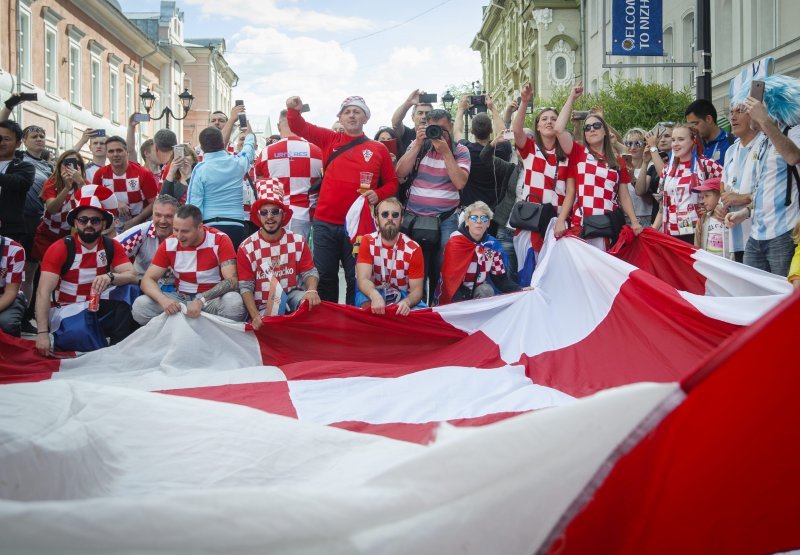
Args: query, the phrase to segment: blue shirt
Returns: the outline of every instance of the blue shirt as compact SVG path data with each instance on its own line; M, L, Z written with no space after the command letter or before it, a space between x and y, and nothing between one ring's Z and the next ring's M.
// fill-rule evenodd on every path
M704 157L714 160L720 165L724 165L725 159L725 153L730 145L727 132L722 128L719 135L714 139L706 143L703 152Z
M187 203L197 206L202 212L204 221L215 218L225 218L242 222L243 206L244 201L242 182L244 174L249 170L255 155L255 139L253 134L249 133L239 154L231 155L224 150L204 154L203 161L195 166L191 176L187 197Z

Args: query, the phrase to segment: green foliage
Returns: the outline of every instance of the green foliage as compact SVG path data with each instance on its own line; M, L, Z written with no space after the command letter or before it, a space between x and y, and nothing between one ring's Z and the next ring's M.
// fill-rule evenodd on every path
M622 134L634 127L638 127L649 130L659 121L684 121L684 109L695 99L688 89L676 92L666 85L655 83L646 83L639 80L612 80L605 84L604 88L597 93L583 95L577 100L574 110L590 110L596 107L602 107L605 118L610 125ZM548 99L535 99L534 107L554 106L560 109L564 104L570 88L557 89ZM536 114L526 117L526 125L531 128Z
M445 88L445 91L449 91L452 96L453 94L454 100L450 110L450 112L453 118L455 118L459 101L463 95L474 95L475 93L473 88L470 83L457 84L452 84ZM441 100L445 93L444 91L439 93L439 104L434 108L445 108Z

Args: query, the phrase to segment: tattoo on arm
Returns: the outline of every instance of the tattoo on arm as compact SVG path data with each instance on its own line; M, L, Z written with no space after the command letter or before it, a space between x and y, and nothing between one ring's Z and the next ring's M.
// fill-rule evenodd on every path
M238 290L237 285L237 280L233 277L224 279L211 289L200 295L207 300L209 300L220 297L229 292Z

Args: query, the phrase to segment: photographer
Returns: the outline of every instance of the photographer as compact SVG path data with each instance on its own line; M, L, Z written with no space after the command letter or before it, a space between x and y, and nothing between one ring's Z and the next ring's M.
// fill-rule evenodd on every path
M426 93L418 89L413 91L405 101L393 113L391 121L393 130L398 136L399 141L398 150L399 153L404 153L416 136L416 129L425 125L428 113L433 110L432 104L420 101L420 96ZM408 112L413 106L412 119L414 125L414 129L408 127L403 124L403 120Z
M504 173L502 168L493 163L493 158L486 162L479 157L483 150L490 142L492 133L493 121L499 128L498 133L502 133L503 128L501 119L490 96L484 95L473 97L466 95L460 99L454 127L456 138L459 143L467 147L471 158L471 168L468 181L460 195L462 206L467 206L479 201L486 203L493 211L503 198L506 190L503 183ZM492 118L486 113L477 113L472 117L471 130L476 142L462 138L463 122L464 115L472 104L472 100L485 103L487 110L492 114ZM510 143L506 141L496 145L495 156L506 162L510 161L511 153ZM492 222L489 233L496 234L496 224Z
M459 193L465 186L469 177L471 163L468 149L463 145L454 143L452 136L452 122L450 112L436 108L427 114L427 126L418 125L416 137L396 165L397 178L409 178L410 188L402 230L423 247L425 271L428 282L428 301L433 301L445 244L452 233L456 231L458 219L457 209L460 203Z

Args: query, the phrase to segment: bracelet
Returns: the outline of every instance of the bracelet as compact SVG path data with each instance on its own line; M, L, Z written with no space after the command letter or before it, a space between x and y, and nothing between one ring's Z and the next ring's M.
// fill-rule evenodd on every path
M46 333L44 334L49 334L49 330L44 330L46 331L37 331L37 334L41 334Z
M309 293L317 293L318 295L318 291L316 290L306 290L304 294L304 296Z

